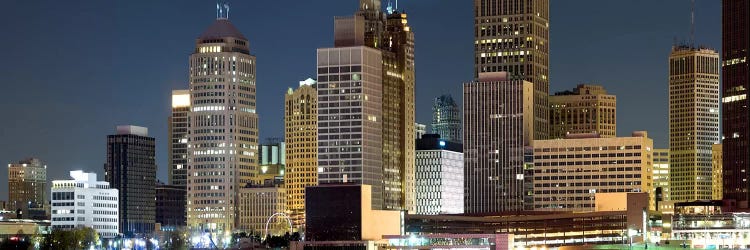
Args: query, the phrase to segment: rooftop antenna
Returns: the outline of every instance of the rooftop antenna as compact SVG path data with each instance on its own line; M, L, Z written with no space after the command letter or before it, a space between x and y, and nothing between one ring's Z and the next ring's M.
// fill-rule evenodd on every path
M223 3L221 2L223 1L219 0L216 5L217 11L217 19L229 19L229 6L227 3Z
M691 0L691 22L690 41L690 45L691 47L695 47L695 0Z

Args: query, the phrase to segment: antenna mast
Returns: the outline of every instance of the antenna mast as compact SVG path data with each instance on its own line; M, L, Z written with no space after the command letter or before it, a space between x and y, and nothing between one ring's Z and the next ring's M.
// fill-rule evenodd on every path
M695 47L695 0L691 0L691 24L690 39L690 43L691 47Z

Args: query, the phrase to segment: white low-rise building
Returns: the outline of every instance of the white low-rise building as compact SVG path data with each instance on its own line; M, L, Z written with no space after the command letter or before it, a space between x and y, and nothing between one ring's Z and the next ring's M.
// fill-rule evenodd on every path
M97 174L78 171L71 171L70 175L74 180L56 180L52 182L52 190L51 222L54 229L72 229L80 227L91 227L96 231L104 238L110 238L115 237L119 234L118 221L118 202L119 194L117 189L110 188L109 183L102 181L97 181Z
M460 214L464 212L464 171L462 147L460 143L451 142L441 138L436 134L426 134L416 141L415 187L416 193L416 213L424 215L447 214Z

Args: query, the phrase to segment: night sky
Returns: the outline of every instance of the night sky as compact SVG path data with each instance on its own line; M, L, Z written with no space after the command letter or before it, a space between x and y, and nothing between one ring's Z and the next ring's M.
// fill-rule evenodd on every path
M149 127L149 132L157 141L158 178L167 181L167 119L169 115L171 90L188 88L188 57L194 48L195 38L215 20L215 0L147 1L92 1L17 1L4 1L0 6L0 23L4 34L0 40L0 163L5 164L31 156L42 159L48 166L48 179L67 179L67 171L80 169L98 172L103 179L103 166L106 155L106 135L114 133L115 125L130 124ZM676 37L680 40L688 39L690 28L690 0L574 0L551 0L550 77L551 92L569 89L580 83L599 83L618 98L618 135L625 136L636 130L647 130L658 147L666 147L668 138L667 57ZM356 0L330 0L310 1L298 0L238 1L231 1L230 20L250 41L251 53L258 57L257 99L261 142L270 137L283 138L283 97L287 87L296 87L299 81L315 75L315 48L333 46L333 17L352 15L358 5ZM417 101L417 122L429 124L431 117L431 99L444 93L451 93L457 100L461 99L461 83L472 80L473 60L473 27L472 0L401 0L398 6L409 14L409 23L416 36ZM720 50L721 11L720 0L697 0L696 36L698 43ZM7 199L7 171L0 171L0 200Z

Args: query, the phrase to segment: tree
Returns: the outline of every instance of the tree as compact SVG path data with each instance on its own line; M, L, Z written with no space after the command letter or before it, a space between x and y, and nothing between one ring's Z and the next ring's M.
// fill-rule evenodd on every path
M186 235L186 231L182 230L176 230L169 233L168 234L165 238L165 242L164 249L169 250L181 250L188 249L189 244Z

